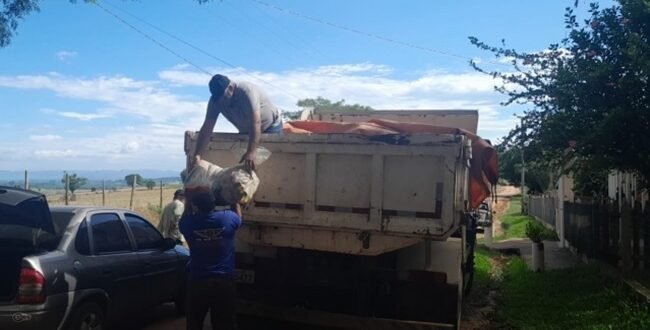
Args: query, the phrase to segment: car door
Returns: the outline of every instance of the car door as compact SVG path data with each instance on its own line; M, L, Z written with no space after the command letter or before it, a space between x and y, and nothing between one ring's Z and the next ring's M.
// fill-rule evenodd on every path
M109 294L109 312L113 315L119 315L142 306L144 293L142 286L143 277L140 272L138 256L126 230L124 222L116 212L98 212L89 215L90 223L90 240L92 248L92 264L96 270L97 278L101 286Z
M156 305L165 302L174 300L177 296L180 285L180 274L177 254L174 249L169 249L165 250L161 248L163 238L161 234L147 221L135 214L129 213L124 213L125 219L136 244L137 252L140 263L141 271L144 277L143 286L147 293L147 305Z

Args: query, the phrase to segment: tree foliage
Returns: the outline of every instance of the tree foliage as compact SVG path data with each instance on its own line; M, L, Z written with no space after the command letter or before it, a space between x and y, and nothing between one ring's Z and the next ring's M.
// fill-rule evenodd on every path
M86 184L88 180L87 178L78 176L75 172L72 174L68 175L68 189L72 194L81 187L85 185ZM66 182L66 175L65 172L62 178L61 181L65 186Z
M358 104L346 104L344 99L334 102L328 99L319 96L316 98L308 98L300 100L295 104L301 108L312 109L321 112L365 112L374 110L372 107ZM287 120L295 120L299 119L301 111L291 111L287 112L283 112L283 117Z
M574 13L575 6L567 8L565 18L568 37L542 51L531 53L517 51L504 47L493 47L470 36L471 43L482 49L492 52L496 57L508 59L512 69L507 71L491 71L470 63L476 70L487 73L503 82L495 89L508 97L504 104L526 104L531 106L522 116L522 124L513 129L505 139L505 145L526 145L526 155L531 154L548 166L574 172L578 181L590 177L589 173L606 173L611 170L621 170L639 174L650 179L650 108L648 84L650 69L650 0L619 0L617 5L602 10L597 4L590 4L588 20L580 22ZM567 167L567 149L578 160Z
M128 186L132 186L134 182L134 178L136 180L135 183L137 185L144 185L145 183L145 179L139 174L130 174L126 176L125 175L125 180Z
M156 182L154 180L150 179L146 179L144 183L144 184L147 188L147 189L151 190L156 187Z
M499 177L506 180L511 184L517 186L521 186L521 171L522 167L521 152L521 148L515 147L511 147L507 148L503 145L498 145L497 149L499 161ZM526 161L525 183L529 192L536 193L543 193L550 188L552 174L542 163L531 161Z
M362 112L373 111L373 108L368 106L357 104L346 104L344 99L334 102L328 99L319 96L315 99L303 99L298 101L297 105L303 108L312 108L317 111L338 112Z

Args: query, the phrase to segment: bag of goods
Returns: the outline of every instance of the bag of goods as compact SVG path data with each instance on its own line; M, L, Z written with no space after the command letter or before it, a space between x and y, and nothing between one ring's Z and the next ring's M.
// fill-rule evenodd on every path
M249 172L241 165L228 168L222 168L205 160L201 160L189 171L185 170L180 174L184 185L186 199L191 200L192 196L197 193L209 191L213 193L216 201L217 205L244 204L250 203L259 185L260 180L254 171Z

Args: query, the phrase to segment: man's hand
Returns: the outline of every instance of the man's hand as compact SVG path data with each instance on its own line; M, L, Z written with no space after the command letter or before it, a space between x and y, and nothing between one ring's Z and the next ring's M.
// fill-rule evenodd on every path
M189 157L187 166L188 164L187 170L190 171L201 161L201 156L202 155L198 154L193 155L195 156Z
M240 161L240 163L244 163L245 167L248 172L252 172L255 168L256 151L252 150L254 151L247 151L242 157Z

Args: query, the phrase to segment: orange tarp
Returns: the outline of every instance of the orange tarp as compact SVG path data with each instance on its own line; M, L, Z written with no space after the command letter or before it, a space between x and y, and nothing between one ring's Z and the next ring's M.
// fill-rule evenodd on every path
M315 121L294 121L285 123L283 130L284 134L358 134L370 136L397 134L426 133L439 134L461 134L467 136L472 142L472 152L470 186L470 199L472 208L478 207L490 194L491 185L496 185L498 178L497 155L495 149L486 141L474 134L462 129L414 123L404 123L387 120L374 119L361 123L325 122Z

